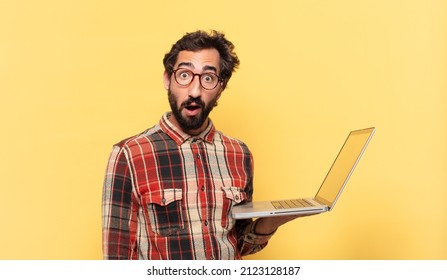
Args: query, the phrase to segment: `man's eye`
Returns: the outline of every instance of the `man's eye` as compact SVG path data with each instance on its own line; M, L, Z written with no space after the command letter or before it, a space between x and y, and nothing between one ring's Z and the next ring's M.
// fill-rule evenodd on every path
M214 76L212 75L204 75L202 79L204 80L202 81L209 82L213 82L214 78Z
M190 76L191 75L187 72L183 72L179 74L179 77L182 79L188 79Z

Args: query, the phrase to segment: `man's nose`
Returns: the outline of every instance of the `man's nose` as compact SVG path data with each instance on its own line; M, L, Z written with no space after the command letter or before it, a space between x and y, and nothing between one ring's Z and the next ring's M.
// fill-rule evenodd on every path
M202 88L202 87L200 83L200 76L196 75L195 75L188 88L189 89L188 94L189 92L189 96L194 97L194 98L197 97L201 96Z

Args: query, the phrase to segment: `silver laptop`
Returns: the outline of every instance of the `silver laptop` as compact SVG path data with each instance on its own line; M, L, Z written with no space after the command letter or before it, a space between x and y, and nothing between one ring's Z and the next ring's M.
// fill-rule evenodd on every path
M233 218L237 219L241 219L279 215L302 215L320 213L332 210L366 148L375 131L375 127L351 131L348 136L319 189L314 198L303 198L273 201L249 202L240 204L233 207L232 214Z

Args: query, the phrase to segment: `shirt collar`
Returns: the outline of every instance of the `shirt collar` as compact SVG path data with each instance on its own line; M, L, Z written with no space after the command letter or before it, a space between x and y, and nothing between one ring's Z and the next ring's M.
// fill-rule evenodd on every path
M215 128L210 118L208 125L204 131L198 135L192 136L186 133L180 129L173 125L169 118L173 114L170 112L166 112L162 117L160 121L160 126L162 130L180 146L182 144L187 141L197 141L198 138L206 142L211 143L213 142L215 132Z

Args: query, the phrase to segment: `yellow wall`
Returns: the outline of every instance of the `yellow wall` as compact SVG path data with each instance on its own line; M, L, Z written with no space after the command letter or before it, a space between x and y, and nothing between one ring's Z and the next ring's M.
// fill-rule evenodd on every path
M447 5L445 1L427 0L339 0L219 1L160 1L25 0L0 2L0 117L1 121L0 156L0 259L101 259L100 209L103 174L112 144L154 124L169 107L162 83L162 58L173 42L187 31L211 28L224 31L235 44L242 63L212 116L219 129L248 143L255 157L255 199L282 198L292 195L312 196L319 185L349 130L371 126L377 126L376 134L334 211L323 215L294 221L280 229L267 248L248 259L447 259L447 253L447 91Z

